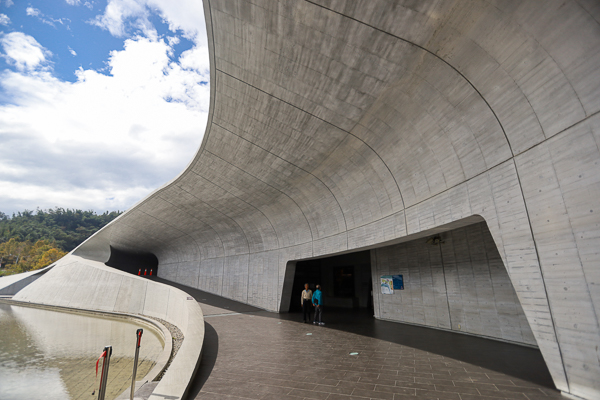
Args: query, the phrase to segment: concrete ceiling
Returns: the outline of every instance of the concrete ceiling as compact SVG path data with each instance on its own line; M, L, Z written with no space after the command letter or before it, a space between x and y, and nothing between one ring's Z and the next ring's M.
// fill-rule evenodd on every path
M135 252L152 252L158 256L163 277L272 310L280 309L288 261L342 252L397 240L479 215L487 222L558 388L586 397L599 392L600 367L597 354L581 354L581 347L591 349L600 341L597 312L600 307L599 271L600 193L600 2L594 1L433 1L333 1L205 0L211 63L211 109L202 146L186 170L77 249L76 253L106 262L109 246ZM566 353L578 355L566 363Z

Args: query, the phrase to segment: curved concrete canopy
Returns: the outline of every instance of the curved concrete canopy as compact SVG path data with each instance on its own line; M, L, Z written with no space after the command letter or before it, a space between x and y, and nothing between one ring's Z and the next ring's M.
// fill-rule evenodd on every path
M438 1L330 0L246 1L204 0L211 60L211 109L203 143L194 160L179 177L138 204L78 248L75 254L106 262L110 246L125 251L156 254L161 277L274 311L285 306L286 265L289 261L372 247L472 220L486 220L535 337L559 389L585 398L600 398L599 262L600 192L600 3L593 1Z

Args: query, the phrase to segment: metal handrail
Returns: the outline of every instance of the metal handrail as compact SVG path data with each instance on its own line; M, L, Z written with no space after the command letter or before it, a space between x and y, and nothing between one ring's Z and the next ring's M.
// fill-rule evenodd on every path
M139 355L139 351L141 343L142 333L143 335L143 328L142 330L141 328L137 330L136 335L136 346L134 362L133 368L132 381L130 395L130 400L134 400L135 382L136 378L138 361Z
M104 359L103 362L101 378L99 391L98 396L98 400L105 400L106 388L108 373L110 362L110 358L112 354L112 346L105 346L102 354Z

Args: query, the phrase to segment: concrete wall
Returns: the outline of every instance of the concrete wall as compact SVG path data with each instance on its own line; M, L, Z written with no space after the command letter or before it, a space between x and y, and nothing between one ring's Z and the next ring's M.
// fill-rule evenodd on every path
M559 389L586 398L600 398L600 327L597 319L600 302L599 236L600 156L600 9L598 2L567 0L339 1L205 0L211 68L211 106L202 146L188 168L174 180L148 197L81 246L76 253L105 263L112 247L134 253L152 252L158 257L161 277L274 311L285 303L288 261L353 251L425 233L479 214L486 221L532 331Z
M532 345L537 345L513 286L490 233L485 223L473 225L446 232L438 236L444 241L438 245L427 244L426 238L372 250L371 255L372 274L374 286L375 317L401 322L405 322L462 332ZM404 290L395 290L393 295L384 295L378 287L381 275L403 274Z
M0 295L5 296L11 296L17 293L22 289L42 276L49 270L54 266L52 265L47 267L39 270L31 271L23 273L0 277Z

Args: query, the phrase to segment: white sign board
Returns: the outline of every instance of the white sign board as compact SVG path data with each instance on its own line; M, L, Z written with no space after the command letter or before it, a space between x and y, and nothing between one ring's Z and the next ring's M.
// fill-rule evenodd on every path
M392 294L394 293L393 286L393 280L391 275L389 276L381 276L381 293L384 294Z

